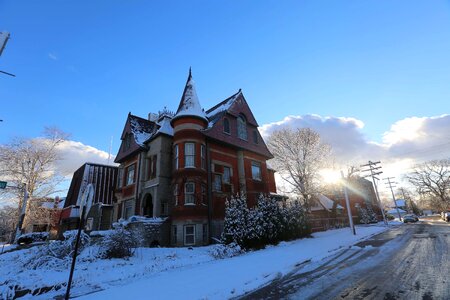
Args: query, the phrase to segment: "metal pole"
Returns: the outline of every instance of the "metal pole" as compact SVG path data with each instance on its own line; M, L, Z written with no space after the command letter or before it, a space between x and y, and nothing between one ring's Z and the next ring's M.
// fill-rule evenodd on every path
M70 296L70 292L73 275L76 262L76 260L79 244L80 237L83 224L83 219L84 212L83 210L80 214L79 225L77 235L73 257L71 266L70 273L65 296L65 300L68 300Z
M387 178L388 182L392 195L395 207L398 214L399 220L402 221L401 215L399 211L399 209L396 202L395 196L393 191L392 186L390 179L391 178ZM406 201L405 199L404 201Z
M351 209L348 195L347 188L347 181L344 177L344 174L342 170L341 171L341 175L343 182L343 187L346 204L347 211L349 220L349 224L352 231L353 235L356 235L356 232L352 217Z

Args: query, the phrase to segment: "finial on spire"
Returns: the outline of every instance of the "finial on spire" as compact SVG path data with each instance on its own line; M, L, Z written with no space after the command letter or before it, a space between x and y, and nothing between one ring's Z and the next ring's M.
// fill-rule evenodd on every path
M191 67L190 65L189 72L188 80L192 78L192 72Z

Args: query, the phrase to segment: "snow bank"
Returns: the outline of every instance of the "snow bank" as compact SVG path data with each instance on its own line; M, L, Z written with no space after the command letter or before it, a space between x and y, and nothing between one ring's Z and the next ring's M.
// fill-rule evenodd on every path
M319 260L344 247L348 247L359 241L386 230L384 226L379 224L375 226L357 226L357 235L353 236L347 228L312 234L314 238L281 243L277 246L273 246L262 250L248 253L232 258L212 261L198 265L187 266L179 269L175 272L171 271L165 271L150 278L138 281L128 285L114 288L82 297L79 299L121 299L125 297L133 299L144 299L150 290L153 299L176 299L181 297L185 299L226 299L234 297L257 288L279 276L286 274L297 264L309 260Z
M71 294L72 297L85 295L80 299L145 299L150 295L154 299L227 299L255 289L277 277L287 273L297 264L309 260L319 260L332 254L343 247L349 247L359 241L385 230L384 226L376 224L357 226L357 235L353 236L348 228L316 233L310 238L287 242L261 250L247 253L230 258L216 259L213 256L217 249L213 246L191 248L138 248L134 256L127 259L98 259L99 246L88 246L78 257ZM33 297L39 299L48 299L63 295L69 274L70 259L58 259L34 269L29 267L41 252L42 245L28 249L18 250L0 255L0 299L7 298L11 286L15 286L17 290L35 290L43 287L52 288L49 292ZM235 252L223 256L234 256Z

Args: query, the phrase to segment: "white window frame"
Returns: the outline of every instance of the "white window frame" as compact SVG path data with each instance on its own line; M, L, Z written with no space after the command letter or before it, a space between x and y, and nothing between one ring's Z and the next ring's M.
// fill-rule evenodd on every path
M184 196L185 203L183 204L188 205L195 205L195 183L193 182L186 182L185 185L184 191L185 197ZM188 186L192 187L192 190L189 188L188 187ZM189 198L189 202L188 200Z
M179 147L177 143L174 147L174 167L176 171L179 167Z
M185 164L184 163L185 168L195 168L195 143L191 142L186 142L184 145L184 150L185 150L184 154Z
M252 161L251 164L252 179L255 180L261 181L262 179L262 172L261 163L254 161ZM254 172L254 168L258 168L259 172L257 173Z
M195 245L196 237L196 226L194 225L185 225L184 228L184 245L186 246L190 246ZM187 243L187 236L192 236L193 238L193 242L191 243ZM193 228L193 233L187 234L187 228Z

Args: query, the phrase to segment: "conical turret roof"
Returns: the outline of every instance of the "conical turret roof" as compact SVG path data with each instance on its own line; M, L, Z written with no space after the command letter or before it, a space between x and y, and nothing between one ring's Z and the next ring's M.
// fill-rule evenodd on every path
M207 121L206 115L200 104L196 91L195 84L192 78L191 70L190 68L189 74L181 100L178 108L173 120L178 118L182 116L188 116L197 117L203 119Z

